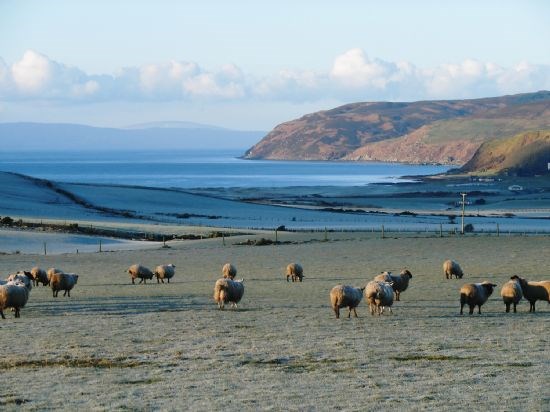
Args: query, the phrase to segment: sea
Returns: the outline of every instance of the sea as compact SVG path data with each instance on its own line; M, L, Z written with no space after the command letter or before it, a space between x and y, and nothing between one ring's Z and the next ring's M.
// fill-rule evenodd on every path
M113 151L58 151L54 152L36 151L14 152L0 152L0 171L14 172L59 182L112 184L170 188L249 187L333 186L359 186L375 183L392 183L403 181L414 180L413 176L437 174L447 171L450 167L438 165L417 165L375 162L303 161L285 161L245 160L241 158L245 150L212 150Z

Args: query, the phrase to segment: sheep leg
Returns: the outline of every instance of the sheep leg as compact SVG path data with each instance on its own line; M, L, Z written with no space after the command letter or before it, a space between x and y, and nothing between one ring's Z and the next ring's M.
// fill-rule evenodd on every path
M158 276L157 278L157 282L159 285L160 281L160 279Z
M535 312L535 302L537 301L534 301L530 302L530 312ZM532 311L531 309L532 307Z
M506 310L505 310L507 314L510 310L510 303L505 303L506 307ZM514 308L515 310L515 306L514 304Z
M2 318L2 319L6 319L5 314L4 316L3 310L0 309L0 314Z
M144 278L141 278L138 284L141 284L144 280Z
M400 301L400 292L398 291L395 292L396 300L396 301Z
M134 283L135 285L135 281L134 280L136 279L132 278L131 280L133 285Z
M337 319L339 319L339 307L337 306L336 305L333 309L335 313Z
M481 314L481 305L478 305L478 314Z
M167 280L168 283L170 283L169 277Z
M15 318L20 318L20 310L19 308L15 308Z
M287 275L286 278L287 282L289 282L290 275Z
M356 310L356 308L353 309L354 313L354 315L357 319L358 316Z
M513 307L514 313L518 312L516 310L516 305L518 304L514 303L513 302Z

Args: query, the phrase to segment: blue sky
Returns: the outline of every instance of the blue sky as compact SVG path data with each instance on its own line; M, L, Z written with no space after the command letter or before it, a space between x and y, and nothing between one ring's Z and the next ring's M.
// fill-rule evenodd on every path
M144 121L187 120L235 128L268 130L278 123L312 111L329 108L352 101L467 98L550 89L550 1L536 1L230 1L177 2L173 1L20 1L0 0L0 121L37 121L70 122L110 126L121 126Z

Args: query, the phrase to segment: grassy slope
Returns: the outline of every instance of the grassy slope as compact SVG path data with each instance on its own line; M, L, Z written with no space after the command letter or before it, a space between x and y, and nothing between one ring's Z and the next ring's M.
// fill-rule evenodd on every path
M0 322L3 347L15 349L4 351L0 365L5 384L0 391L0 408L14 408L19 400L31 409L163 409L224 410L262 409L291 410L318 409L461 409L474 403L478 409L544 410L549 403L548 373L550 337L547 332L550 305L539 301L536 314L527 314L528 306L523 300L517 314L507 314L497 292L511 274L520 273L529 279L545 278L540 273L547 264L548 237L497 237L380 239L368 234L331 234L330 242L270 247L222 246L219 240L185 243L163 250L53 256L7 256L0 260L0 273L39 264L44 267L56 266L82 275L70 298L53 299L48 288L33 288L30 301L17 321L12 314ZM394 316L370 317L363 301L358 309L359 319L335 319L328 305L328 290L337 283L361 285L383 269L398 270L406 265L414 275L409 288L394 307ZM218 312L211 299L213 284L226 260L236 264L246 283L245 295L238 311ZM490 279L500 285L478 316L458 316L458 291L461 283ZM125 269L137 260L149 266L170 261L178 266L174 284L130 285ZM465 280L444 280L440 263L448 257L460 261L467 274ZM306 277L302 284L287 284L282 277L285 264L298 259L304 265ZM311 234L284 234L285 238L309 240Z
M500 173L507 170L523 175L543 174L548 172L547 165L550 160L550 130L522 133L510 138L488 141L482 145L473 157L461 170L465 172L480 172L494 174Z

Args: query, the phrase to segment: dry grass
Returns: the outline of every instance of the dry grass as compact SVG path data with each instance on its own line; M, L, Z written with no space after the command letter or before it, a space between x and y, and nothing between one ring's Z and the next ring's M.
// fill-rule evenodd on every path
M219 240L183 242L168 249L141 251L52 256L8 255L0 259L0 274L33 266L55 266L81 275L71 298L52 298L49 288L35 287L20 319L0 320L0 334L4 354L0 361L3 383L0 393L0 409L131 410L139 409L186 410L285 410L464 409L476 404L476 409L503 410L547 410L550 403L549 305L539 301L536 314L527 314L528 306L523 300L516 314L506 314L499 296L500 286L514 273L530 279L548 278L546 271L550 237L400 238L383 240L366 233L331 233L329 242L302 242L322 235L284 233L281 239L298 243L278 246L233 246L229 240L224 248ZM382 270L399 271L405 265L414 273L409 288L394 306L394 315L371 317L364 302L358 307L359 318L336 320L329 306L328 290L337 283L361 285ZM212 300L213 285L226 261L232 261L245 281L245 294L238 310L219 311ZM462 283L489 279L500 285L482 310L482 315L459 316L458 291ZM125 269L137 261L151 267L161 263L176 263L176 276L170 284L131 285ZM446 257L458 260L467 274L464 280L445 280L440 266ZM283 275L285 266L293 260L303 264L306 276L303 283L287 283Z

